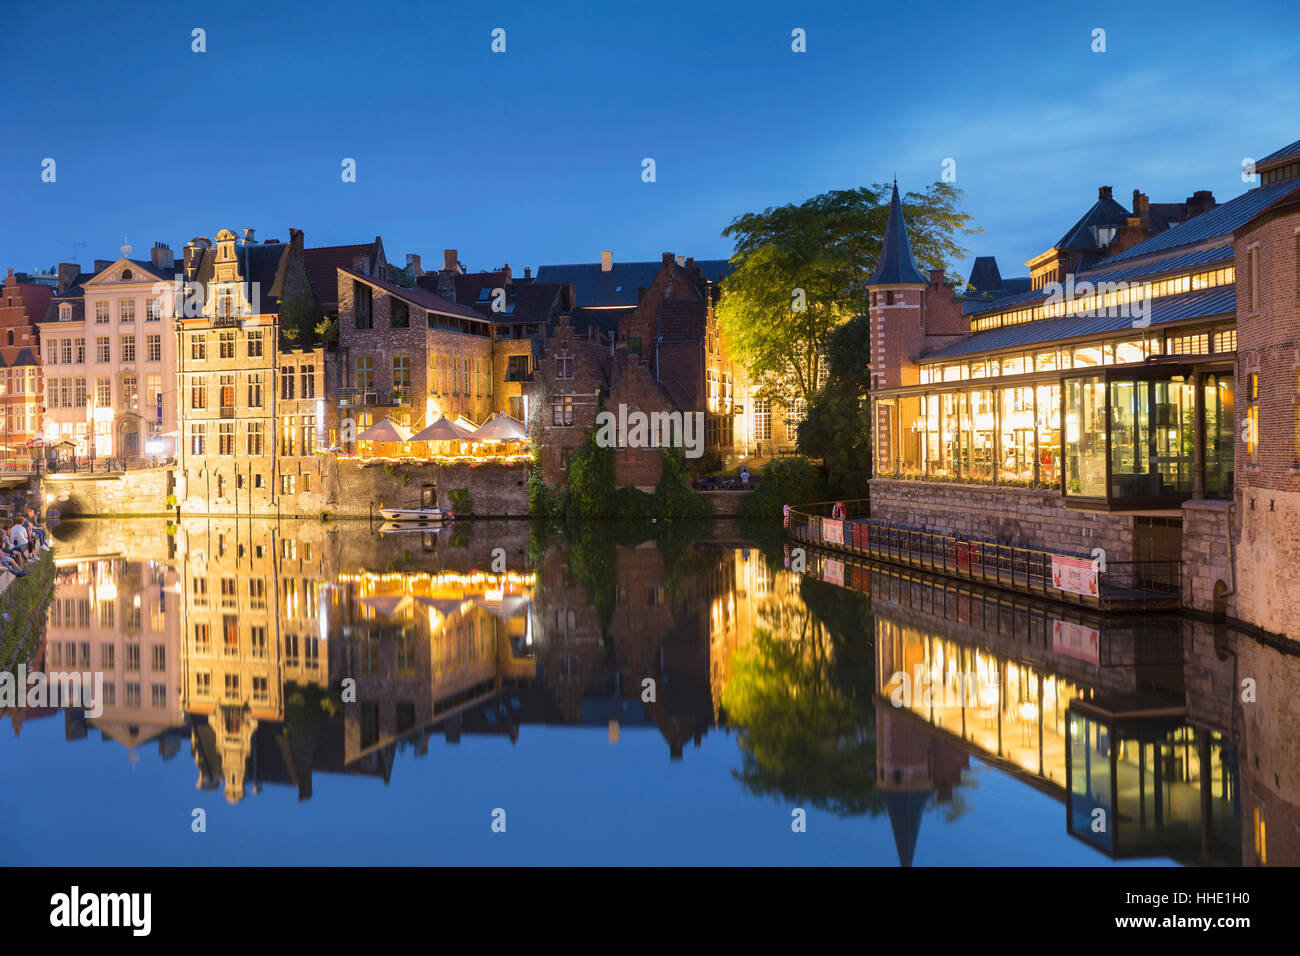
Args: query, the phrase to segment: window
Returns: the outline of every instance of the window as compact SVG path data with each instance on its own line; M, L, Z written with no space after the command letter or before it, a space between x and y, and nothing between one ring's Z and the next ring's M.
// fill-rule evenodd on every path
M158 362L162 360L161 349L161 336L156 334L146 336L146 342L147 360L153 362Z
M1252 314L1258 312L1260 303L1259 296L1259 249L1257 245L1249 249L1248 254L1249 284L1249 310Z
M249 422L247 426L247 454L251 456L260 456L264 454L264 431L262 422Z
M235 356L235 333L231 331L219 333L219 357L222 359L233 359Z
M235 405L235 374L221 374L219 380L219 396L220 408L224 410L229 409L233 409Z
M200 377L196 376L191 379L191 408L197 410L206 409L207 405L207 390L205 381Z
M62 303L59 307L59 316L60 320L70 320L72 317L72 305L68 303Z
M119 321L123 323L133 323L135 319L135 301L132 299L123 299L119 301Z
M469 358L463 358L461 361L462 365L463 393L467 398L471 395L470 372Z
M134 411L138 410L138 381L136 375L131 373L123 374L122 381L122 389L123 409L130 411Z
M296 493L296 476L285 474L281 476L282 482L281 493L285 495L291 495Z
M155 322L160 321L161 313L161 303L159 298L150 298L146 300L146 322Z
M191 340L191 359L206 361L207 354L206 343L206 336L202 333L195 333Z
M553 403L553 426L571 426L573 422L574 399L572 395L558 397Z
M107 324L109 321L109 304L105 301L99 301L95 303L95 320L96 324Z
M115 669L115 645L109 644L103 644L100 648L100 670L111 671Z
M73 393L73 407L82 408L86 407L88 394L87 381L85 377L79 377L74 380Z
M280 400L293 400L295 397L295 371L293 366L284 366L280 368Z
M292 416L286 416L282 419L280 455L294 456L296 452L296 419Z
M166 660L165 645L151 645L151 669L156 672L160 672L166 670Z
M235 427L234 422L221 422L218 426L218 434L219 444L218 453L222 455L233 455L235 452Z
M360 282L354 281L353 286L354 312L354 328L358 330L368 330L373 328L372 311L372 291L370 287Z
M255 609L264 609L266 606L266 586L264 578L254 578L249 580L249 594L251 607ZM261 557L261 547L258 545L258 556Z
M1248 374L1246 425L1243 431L1243 442L1247 455L1247 461L1252 465L1258 465L1259 461L1258 451L1259 437L1259 374L1254 372Z
M267 636L267 632L265 626L253 626L250 630L250 643L251 655L256 658L266 658L268 653Z
M754 410L754 441L771 441L771 402L767 399L755 399L753 404Z
M100 363L106 364L111 362L111 347L109 337L105 336L97 337L96 344L96 361Z
M263 408L263 386L261 373L251 373L248 377L248 408Z
M112 393L111 378L107 376L99 376L96 380L96 399L97 405L101 408L110 408L112 405Z
M153 419L157 423L161 423L161 405L162 401L161 382L161 375L151 374L146 377L146 411L157 409Z
M303 399L310 399L315 397L315 371L312 365L302 365L299 367L300 377L300 397Z
M391 298L390 327L394 329L404 329L409 328L409 307L406 302L395 298Z
M1294 418L1294 434L1293 438L1294 446L1294 461L1296 466L1300 468L1300 368L1295 373Z
M572 357L557 357L556 362L556 379L573 379L573 361Z
M392 384L394 389L403 391L409 389L411 382L411 370L410 357L406 355L393 355L392 360Z
M60 380L56 378L46 378L45 383L49 407L53 408L57 408L61 407L59 399Z
M264 676L254 676L252 679L252 697L254 702L269 702L269 691L268 678Z
M374 387L374 357L369 355L358 355L355 359L355 383L358 388L369 389Z
M642 337L639 335L629 335L629 350L632 355L640 355L642 351Z
M69 339L63 339L60 344L61 359L64 364L71 364L73 360L73 340ZM78 361L84 361L84 340L79 340L80 349Z
M125 686L125 706L129 708L136 708L140 707L141 698L140 683L127 683Z
M125 670L131 672L138 672L140 669L140 646L137 644L125 644Z
M206 578L194 577L192 580L192 590L194 598L194 604L197 606L207 606L208 583ZM196 625L196 641L198 638L199 630L201 627L204 635L204 644L206 641L207 625Z
M305 456L314 455L316 446L316 417L313 415L303 417L302 442L302 454ZM305 486L303 490L308 490Z
M224 677L225 684L224 691L226 699L232 699L237 700L239 697L239 675L227 673Z
M190 423L190 448L191 454L198 455L204 455L206 444L206 423Z
M195 687L196 696L203 697L211 697L211 671L197 671Z
M247 337L247 355L251 358L263 356L263 334L261 330L249 330Z
M121 342L121 361L124 363L134 363L136 360L135 335L127 335L122 337Z

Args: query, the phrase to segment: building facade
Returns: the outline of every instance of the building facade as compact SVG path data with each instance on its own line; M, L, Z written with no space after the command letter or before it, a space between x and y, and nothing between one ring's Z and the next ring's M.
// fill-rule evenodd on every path
M40 436L44 385L36 325L44 315L55 290L45 284L26 281L27 277L10 269L0 292L0 402L3 406L3 433L0 460L30 457L29 443Z

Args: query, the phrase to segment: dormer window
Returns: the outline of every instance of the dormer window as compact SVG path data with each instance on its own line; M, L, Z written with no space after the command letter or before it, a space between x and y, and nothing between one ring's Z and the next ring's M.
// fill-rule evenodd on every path
M69 303L61 303L59 307L59 317L61 321L67 321L72 319L72 305Z

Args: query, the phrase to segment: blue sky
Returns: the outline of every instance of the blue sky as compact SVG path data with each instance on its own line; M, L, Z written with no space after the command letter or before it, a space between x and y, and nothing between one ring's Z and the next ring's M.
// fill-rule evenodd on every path
M607 248L620 260L655 259L664 250L705 259L730 255L721 231L734 215L896 176L906 190L939 179L943 159L953 157L968 210L986 233L967 240L974 254L996 254L1004 275L1025 274L1023 262L1054 242L1108 184L1126 207L1136 186L1156 201L1179 201L1206 187L1222 201L1243 192L1240 164L1300 137L1300 9L1292 3L1103 3L1052 12L1040 4L672 3L343 3L103 4L7 1L0 5L0 86L9 121L0 143L0 268L41 269L73 255L67 241L85 241L77 259L114 258L126 234L139 258L159 239L177 251L193 236L253 226L259 238L287 239L289 226L304 229L308 246L364 241L380 233L392 262L418 251L429 268L452 246L470 269L594 260ZM491 30L506 29L506 53L491 53ZM807 53L791 52L791 30L806 30ZM207 53L190 51L194 27L206 30ZM344 157L357 160L357 182L340 180ZM1106 29L1106 53L1091 52L1093 28ZM45 157L56 159L57 182L40 181ZM641 182L645 157L655 158L657 182Z

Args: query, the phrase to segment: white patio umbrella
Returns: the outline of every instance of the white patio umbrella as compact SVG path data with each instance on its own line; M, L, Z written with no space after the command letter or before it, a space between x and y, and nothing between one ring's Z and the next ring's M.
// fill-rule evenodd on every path
M471 440L471 433L458 424L443 416L442 416L422 430L411 437L410 441L466 441Z
M361 441L388 442L407 442L412 440L410 429L390 419L386 418L356 435L356 440Z
M474 441L485 441L510 442L525 440L526 436L524 425L505 413L500 413L474 432Z

